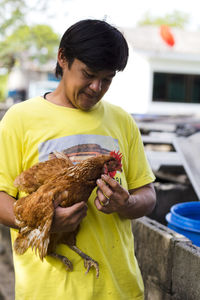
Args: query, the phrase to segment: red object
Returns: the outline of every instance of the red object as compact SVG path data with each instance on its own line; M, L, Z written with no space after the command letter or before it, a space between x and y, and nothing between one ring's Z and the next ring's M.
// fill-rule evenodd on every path
M168 45L172 47L173 45L174 47L175 42L174 37L170 30L169 26L165 25L161 25L160 30L160 34L162 38Z
M121 154L118 150L118 152L114 151L112 151L111 150L110 155L115 158L118 162L119 163L119 167L122 168L122 162L121 164L122 156L122 152ZM116 171L112 171L114 172L109 172L110 177L114 178L115 174L116 176Z

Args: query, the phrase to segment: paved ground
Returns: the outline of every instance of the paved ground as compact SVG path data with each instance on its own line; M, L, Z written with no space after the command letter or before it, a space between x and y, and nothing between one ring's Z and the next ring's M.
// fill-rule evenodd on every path
M4 252L0 254L0 300L14 300L14 273L12 264L9 260L10 254L9 257L7 253L5 248L3 251Z
M0 225L0 300L14 300L14 272L13 268L12 255L10 242L9 229L7 228L2 225Z

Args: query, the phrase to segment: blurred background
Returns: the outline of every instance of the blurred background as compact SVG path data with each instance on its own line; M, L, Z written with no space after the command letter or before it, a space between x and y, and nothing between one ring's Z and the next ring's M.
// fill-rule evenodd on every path
M121 106L130 113L137 114L149 113L164 114L172 114L199 113L200 107L200 29L197 0L186 1L176 0L161 1L157 0L147 1L143 0L137 1L126 0L122 1L110 0L84 0L47 0L35 0L31 1L25 0L0 0L0 101L8 106L31 97L40 95L55 88L58 83L54 75L54 71L59 40L62 35L68 27L77 21L87 18L94 18L103 19L117 27L123 32L129 44L130 55L127 68L116 76L110 89L105 98L109 101Z

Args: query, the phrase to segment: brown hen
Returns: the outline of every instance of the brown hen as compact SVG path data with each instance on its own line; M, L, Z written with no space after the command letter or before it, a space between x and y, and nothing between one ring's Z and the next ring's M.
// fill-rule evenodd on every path
M51 227L54 214L54 204L59 202L61 207L67 207L82 201L87 201L92 191L96 185L96 180L101 177L101 174L109 174L113 177L118 169L121 171L121 154L113 152L108 155L101 155L89 158L84 160L77 165L73 165L68 158L65 158L62 154L56 153L57 158L39 163L21 174L15 179L15 184L19 189L30 193L28 196L21 198L15 202L14 207L16 222L20 229L17 237L14 243L14 249L17 254L22 254L30 247L35 248L35 252L38 253L41 260L47 255L59 258L66 266L66 268L72 270L73 267L68 258L55 253L56 245L62 243L67 245L84 259L84 264L87 269L87 273L92 266L96 269L96 276L99 277L99 270L98 263L76 247L76 238L78 227L74 232L66 233L51 233ZM53 166L57 165L56 171Z

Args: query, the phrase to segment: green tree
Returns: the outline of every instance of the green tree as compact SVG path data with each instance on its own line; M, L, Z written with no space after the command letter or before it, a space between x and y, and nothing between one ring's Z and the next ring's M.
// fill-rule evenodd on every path
M50 26L41 24L33 25L27 25L27 17L31 11L36 10L40 11L44 9L47 10L47 1L43 0L32 0L31 4L26 0L0 0L0 67L6 68L10 72L15 64L16 59L20 62L24 61L26 59L33 60L39 64L44 64L50 60L55 58L59 37ZM49 3L53 0L49 0L48 3Z
M152 16L148 11L144 16L138 23L139 26L150 25L154 25L159 26L163 24L169 25L171 27L178 27L184 29L189 22L189 15L185 13L183 13L179 11L175 11L170 14L166 14L165 16L161 17L156 17Z
M53 31L51 27L47 25L42 25L40 24L31 26L23 25L20 26L9 35L5 37L5 39L0 42L0 67L7 68L9 72L15 64L16 60L20 62L27 60L31 60L38 64L45 64L50 60L55 59L56 55L56 51L58 46L59 36Z
M22 64L27 61L33 61L38 67L53 59L55 60L59 39L59 37L50 26L42 24L35 24L37 25L30 24L28 16L34 11L48 11L48 6L54 0L33 0L30 2L27 0L0 0L0 72L0 82L1 80L0 89L0 101L5 98L6 82L8 75L17 61Z
M23 0L0 0L0 40L5 39L3 38L10 33L8 32L12 32L13 29L25 23L24 17L26 13L27 9L26 2Z
M46 13L48 12L48 9L51 4L54 0L30 0L32 1L26 0L0 0L0 40L6 36L7 35L11 34L13 30L22 25L25 25L29 23L29 19L28 16L34 11L42 11Z

